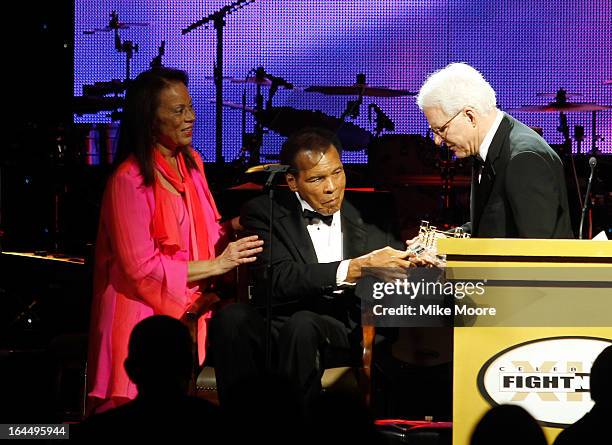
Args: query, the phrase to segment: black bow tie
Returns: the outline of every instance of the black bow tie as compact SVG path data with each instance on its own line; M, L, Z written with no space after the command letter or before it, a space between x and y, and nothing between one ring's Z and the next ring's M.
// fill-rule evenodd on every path
M323 215L317 212L306 209L304 209L302 214L304 218L305 218L309 220L309 224L311 224L313 219L317 219L323 222L327 225L330 226L333 220L333 215Z

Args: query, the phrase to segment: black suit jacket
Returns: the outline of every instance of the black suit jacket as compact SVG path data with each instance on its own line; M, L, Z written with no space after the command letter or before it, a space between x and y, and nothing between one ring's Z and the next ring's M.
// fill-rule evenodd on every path
M496 237L513 238L574 238L571 226L563 166L559 157L552 149L536 132L510 116L505 114L491 144L484 164L480 184L475 174L472 183L471 206L471 232L474 237L492 238Z
M251 278L255 285L254 304L263 307L267 283L263 274L272 248L273 280L273 302L275 315L289 315L298 310L311 310L318 313L326 313L346 322L347 309L352 313L357 303L350 292L339 297L333 296L332 292L336 287L336 272L340 261L319 264L312 241L307 230L306 220L302 215L301 205L293 192L276 190L274 197L273 238L271 244L268 231L269 211L268 196L260 196L246 203L242 208L240 221L249 234L257 234L264 242L264 251L251 269ZM341 223L343 238L343 259L351 259L388 245L400 249L405 248L395 235L391 227L389 215L382 214L379 218L366 216L345 199L341 208Z

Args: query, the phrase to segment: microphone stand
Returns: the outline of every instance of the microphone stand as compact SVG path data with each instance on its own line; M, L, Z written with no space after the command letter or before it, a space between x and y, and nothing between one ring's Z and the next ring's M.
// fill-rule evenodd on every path
M242 143L241 152L238 159L232 162L237 162L243 167L253 166L260 163L260 148L263 137L263 129L260 123L256 120L253 132L247 133L246 127L247 99L247 89L248 81L254 72L253 68L246 75L242 92L241 129L241 139ZM255 109L255 115L261 111L261 107L263 102L263 97L260 100L261 90L258 84L255 100L256 104Z
M583 227L586 214L589 202L589 198L591 191L592 182L595 168L597 164L597 160L594 156L589 159L590 173L590 177L589 175L588 183L581 215L580 225L579 230L579 239L583 239Z
M111 14L111 19L108 27L114 30L114 42L116 51L120 53L125 53L125 85L127 85L130 79L131 72L130 68L131 62L135 52L138 52L139 48L138 44L134 44L134 42L127 40L122 41L119 32L120 27L118 13L114 11Z
M260 120L256 118L254 128L254 141L250 158L253 165L261 163L261 146L263 142L263 132L264 134L263 126ZM262 86L259 81L265 80L264 78L259 70L255 70L256 87L255 104L256 115L264 110L264 99L262 91Z
M266 321L265 328L265 362L266 370L272 371L272 309L273 287L273 265L272 261L273 245L273 229L274 207L274 193L273 182L276 175L281 170L271 170L264 187L268 194L269 210L268 237L268 260L265 271L266 292L265 311L265 317Z
M365 74L361 73L356 76L357 83L354 85L359 87L358 99L354 100L348 100L346 108L340 117L340 119L342 122L340 126L336 131L339 131L342 126L346 121L347 117L355 119L359 116L360 108L363 102L364 92L367 87Z
M375 133L375 138L379 137L383 130L394 131L395 129L395 124L383 110L374 103L368 104L368 119L371 124L372 120L372 110L375 114L375 121L376 123L374 131Z
M277 173L284 173L288 171L290 167L289 165L271 164L255 167L247 169L246 173L254 173L260 171L268 172L269 174L264 186L264 191L268 192L269 211L268 234L269 239L267 245L268 253L269 254L264 276L266 284L265 313L265 362L266 370L272 371L272 323L273 271L272 255L273 251L273 236L274 200L273 202L274 194L273 181Z
M150 68L154 69L155 68L159 68L163 67L162 57L164 56L165 52L165 40L161 41L161 45L158 49L158 55L154 57L150 63Z
M255 1L256 0L237 0L181 30L182 35L203 26L207 29L211 21L217 33L217 38L216 61L214 69L214 78L216 90L216 113L215 130L216 148L215 152L216 156L216 162L222 164L224 163L222 148L223 128L223 63L223 29L226 24L225 20L227 16L234 12Z

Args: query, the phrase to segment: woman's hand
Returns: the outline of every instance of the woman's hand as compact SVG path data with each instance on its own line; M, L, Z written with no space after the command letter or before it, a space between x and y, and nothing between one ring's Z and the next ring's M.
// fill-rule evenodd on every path
M262 252L263 241L258 239L256 235L245 237L233 242L230 242L222 253L216 259L191 261L188 264L188 273L187 282L194 282L206 279L212 277L222 275L240 265L250 263L256 260L255 255Z
M256 260L256 255L262 252L263 240L259 240L257 235L245 237L233 242L230 242L222 253L212 261L215 267L215 275L222 275L240 265L250 263Z

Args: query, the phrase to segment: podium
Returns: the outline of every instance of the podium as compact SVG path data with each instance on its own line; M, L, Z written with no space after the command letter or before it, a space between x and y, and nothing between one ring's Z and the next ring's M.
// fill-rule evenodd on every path
M447 255L446 278L482 283L484 292L471 294L461 303L471 308L473 313L455 317L454 338L453 403L453 444L461 445L468 444L473 429L484 413L496 404L511 403L521 405L537 419L551 444L562 428L581 418L592 406L589 391L589 370L596 356L612 342L612 241L509 239L449 239L438 240L438 252Z

